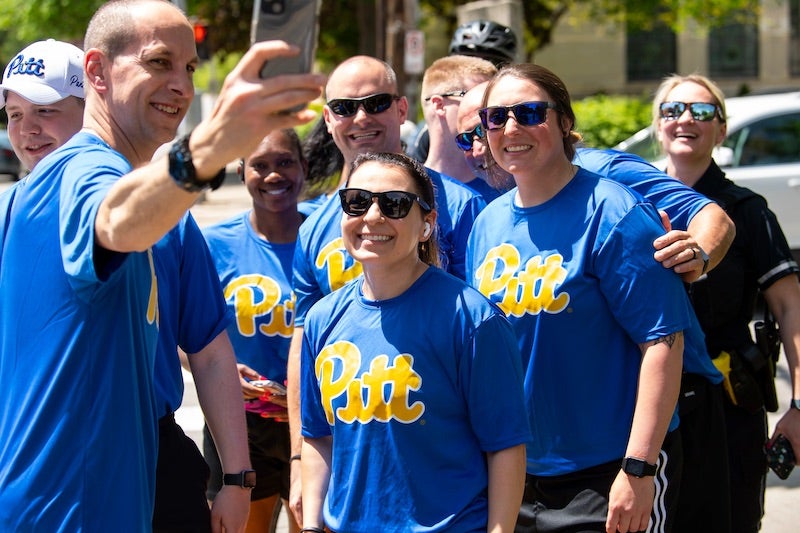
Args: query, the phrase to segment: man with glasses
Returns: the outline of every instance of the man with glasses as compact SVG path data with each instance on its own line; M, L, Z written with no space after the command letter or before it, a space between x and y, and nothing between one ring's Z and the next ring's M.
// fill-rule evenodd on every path
M373 57L355 56L344 61L330 74L325 92L327 103L323 109L325 124L344 160L339 187L346 185L350 167L358 154L369 152L385 152L402 153L401 126L407 117L408 103L405 97L398 95L396 76L390 65ZM361 265L352 259L344 248L341 235L341 209L338 195L334 194L310 215L300 229L295 253L293 281L296 295L295 326L289 357L288 374L288 395L293 454L299 454L301 446L299 420L299 358L305 314L315 302L361 274ZM466 241L474 219L485 204L481 198L455 181L431 176L435 186L438 210L437 233L444 267L452 274L464 278ZM292 484L289 502L298 521L302 518L300 503L299 464L292 460Z
M484 180L477 179L465 160L459 145L454 141L458 135L457 118L461 102L467 91L477 84L488 81L496 74L497 69L490 61L476 57L460 55L442 57L433 62L423 75L421 91L423 103L423 115L428 128L429 142L428 154L424 163L430 173L437 172L441 179L454 179L465 185L481 196L487 203L497 197L501 193Z
M458 108L457 121L457 134L455 138L455 144L459 149L466 164L473 176L473 180L465 184L479 191L475 186L476 182L485 183L490 189L492 195L491 199L484 192L484 197L488 202L514 187L513 177L496 164L488 152L488 147L484 141L485 135L478 112L481 107L484 94L488 81L486 81L474 86L465 93Z
M152 246L179 222L201 191L222 180L226 163L245 154L270 130L298 125L314 118L309 110L283 115L280 110L314 99L324 78L315 75L281 76L280 81L259 79L258 72L265 61L293 52L285 43L258 43L230 74L212 115L179 141L169 155L150 162L158 147L172 139L193 97L192 75L198 62L191 25L183 13L169 3L153 0L104 3L91 20L85 36L84 83L86 99L82 130L44 159L14 189L13 198L1 207L0 260L0 401L5 409L0 421L0 531L111 531L122 527L139 532L152 529L159 409L154 380L155 354L161 314L158 273ZM228 519L217 516L217 529L243 531L249 497L247 478L228 489ZM250 464L244 438L225 469L241 478ZM218 406L241 405L241 392L229 387L220 398L221 383L212 383ZM225 422L221 430L244 435L244 415ZM237 384L234 366L230 379Z

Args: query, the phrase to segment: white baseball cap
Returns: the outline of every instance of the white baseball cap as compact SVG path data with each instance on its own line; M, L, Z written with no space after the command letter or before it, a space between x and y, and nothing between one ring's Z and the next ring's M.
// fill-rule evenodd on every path
M48 39L49 40L35 42L24 49L11 59L3 73L0 85L0 110L5 106L5 91L13 91L34 104L41 105L50 105L71 95L84 99L83 50L69 43Z

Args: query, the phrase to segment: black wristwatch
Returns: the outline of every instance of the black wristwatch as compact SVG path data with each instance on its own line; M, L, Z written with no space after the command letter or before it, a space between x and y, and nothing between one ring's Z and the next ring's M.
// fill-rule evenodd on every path
M655 476L657 469L657 465L648 463L644 460L633 457L627 457L622 460L622 470L626 473L635 477L640 478L647 476Z
M791 400L790 407L795 409L800 410L800 399L794 399L794 398Z
M209 181L199 180L196 174L196 170L193 163L189 143L190 133L177 140L170 148L168 159L168 167L170 175L178 186L189 192L195 193L207 189L216 190L221 186L225 178L226 169L223 167L215 177Z
M708 255L699 245L697 249L701 258L703 262L703 266L701 274L706 274L709 266L710 257Z
M256 485L256 472L253 470L244 470L237 474L224 474L223 479L223 484L237 486L244 488L254 488Z

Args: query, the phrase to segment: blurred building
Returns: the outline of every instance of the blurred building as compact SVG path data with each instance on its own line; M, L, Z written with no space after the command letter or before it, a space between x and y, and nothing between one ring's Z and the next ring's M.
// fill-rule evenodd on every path
M630 30L620 23L590 20L585 6L574 4L555 29L551 44L536 53L534 61L551 69L563 79L574 98L601 92L612 94L647 94L653 91L664 76L674 73L687 74L696 72L707 75L719 83L728 97L750 92L764 92L800 88L800 0L761 0L761 13L752 23L735 23L708 30L689 20L684 29L677 33L665 26L657 26L649 31ZM482 0L459 7L458 22L488 18L509 26L521 35L521 0Z

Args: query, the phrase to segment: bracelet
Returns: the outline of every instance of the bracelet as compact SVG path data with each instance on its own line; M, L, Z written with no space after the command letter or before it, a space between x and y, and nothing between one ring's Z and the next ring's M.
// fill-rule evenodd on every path
M296 460L301 460L301 456L302 455L298 454L290 457L290 463Z
M311 533L325 533L324 529L319 527L303 527L300 531L300 533L306 533L304 532Z

